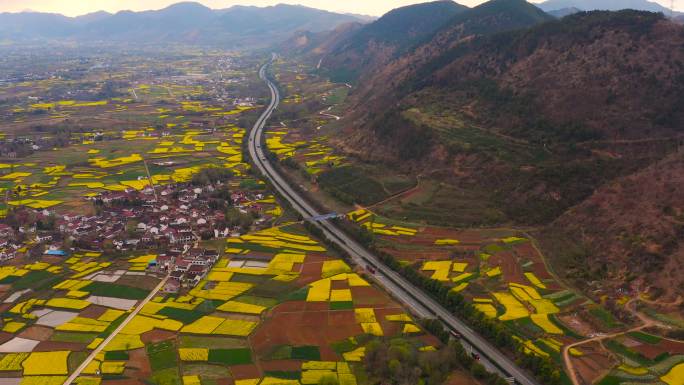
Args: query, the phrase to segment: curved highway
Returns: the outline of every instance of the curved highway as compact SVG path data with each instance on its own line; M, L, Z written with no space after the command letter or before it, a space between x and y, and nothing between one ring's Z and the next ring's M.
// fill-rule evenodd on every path
M346 251L358 266L373 266L377 272L374 277L384 288L388 292L411 308L417 316L428 318L436 318L443 322L447 328L460 334L465 342L473 347L483 357L496 366L490 368L522 385L540 385L533 377L520 368L510 359L430 297L384 264L329 220L311 222L321 229L326 236ZM268 178L275 188L305 219L320 216L320 213L298 194L269 162L266 156L263 140L263 131L265 124L280 102L280 96L277 88L266 75L266 70L276 57L275 53L270 62L262 66L259 72L260 78L265 81L270 90L271 96L270 104L257 121L249 134L248 150L254 163L264 176Z

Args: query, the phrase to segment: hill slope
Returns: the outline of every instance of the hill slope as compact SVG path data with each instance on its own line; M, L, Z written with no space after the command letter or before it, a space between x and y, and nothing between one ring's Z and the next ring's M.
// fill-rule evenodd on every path
M599 189L583 203L564 214L548 229L541 233L542 244L549 255L553 256L558 272L586 287L596 282L616 288L624 286L626 281L634 284L642 290L650 289L653 298L661 297L666 303L671 301L684 292L684 270L681 263L684 257L684 155L680 152L637 173L620 179Z
M409 170L449 169L449 175L461 185L492 192L485 199L491 200L513 220L520 223L547 223L592 194L595 189L615 177L628 174L660 158L673 149L658 139L684 134L684 53L680 48L684 42L684 29L656 14L632 11L581 13L523 30L484 36L454 34L451 41L437 34L433 41L386 66L385 70L369 78L352 97L354 101L344 134L339 137L339 143L349 152L368 160L389 162ZM654 140L653 144L639 145L641 140Z
M396 86L401 84L414 74L417 69L433 61L454 47L479 36L485 36L532 26L539 23L554 20L551 16L523 0L492 0L477 7L461 12L425 38L413 49L390 63L381 71L376 73L369 71L364 78L357 94L361 100L373 99L380 100L386 99L398 90Z
M454 16L469 9L450 0L442 0L399 8L391 11L374 22L367 25L352 35L338 42L323 58L322 66L334 79L342 81L354 81L365 71L371 71L379 66L384 64L416 43L433 33Z
M435 180L457 186L464 196L475 196L505 214L506 218L482 219L482 224L516 223L538 226L544 251L550 256L558 272L586 288L620 288L633 281L668 301L684 293L684 276L681 269L684 220L684 157L679 150L684 134L684 27L656 13L636 11L582 12L552 21L540 10L522 1L497 0L458 15L416 48L384 65L381 70L361 75L359 85L350 98L351 107L342 132L336 139L338 146L366 161L381 162L415 175L436 175Z
M358 88L352 97L352 101L357 103L353 109L354 113L350 117L354 125L360 127L369 124L374 127L384 125L378 111L395 111L394 101L402 99L406 93L405 87L419 77L418 71L427 68L437 62L450 51L477 38L513 30L530 27L542 22L553 20L551 16L523 0L493 0L459 14L422 41L416 48L384 66L382 70L363 74ZM396 135L395 138L406 137L407 142L415 140L422 136L419 132L411 133L407 131L400 135Z
M355 22L342 24L330 31L315 32L307 31L297 31L291 38L284 42L278 44L273 48L284 54L289 55L295 55L299 57L304 57L321 62L324 55L330 52L349 39L361 29L365 26L361 23Z

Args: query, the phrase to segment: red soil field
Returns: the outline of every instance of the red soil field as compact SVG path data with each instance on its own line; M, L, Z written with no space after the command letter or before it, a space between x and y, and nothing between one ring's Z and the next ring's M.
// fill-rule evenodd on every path
M432 260L445 260L450 259L452 252L447 250L418 250L420 251L412 250L398 250L386 248L382 248L381 250L392 255L399 260L415 261Z
M438 348L442 345L440 341L434 336L432 335L427 334L423 335L418 337L418 338L427 345L433 346Z
M634 350L651 360L664 352L668 352L672 355L680 354L684 354L684 343L677 342L668 340L663 340L656 344L651 344L645 343L635 340L636 344L630 348Z
M296 282L300 286L304 286L321 279L321 275L323 262L324 258L307 257L301 269L300 275Z
M177 333L165 330L155 329L150 331L146 332L141 335L141 341L146 344L151 343L156 343L167 340L172 339L176 337Z
M347 280L339 280L337 281L332 281L331 288L332 290L349 289L349 284Z
M586 354L581 357L570 357L573 361L575 369L578 371L580 379L584 381L584 383L592 383L605 375L607 371L607 368L611 368L615 363L613 359L602 349L596 344L593 343L589 345L582 346L581 350Z
M354 301L355 307L381 307L390 306L390 304L394 305L390 299L383 293L372 287L352 287L351 290Z
M489 258L489 266L502 266L503 281L521 284L529 284L523 273L523 270L515 255L509 251L504 251Z
M331 343L364 333L353 317L353 311L347 311L351 316L340 315L345 311L330 311L324 310L296 312L290 312L292 307L278 306L273 312L271 317L262 324L251 338L252 346L258 355L264 355L273 345L282 345L301 346L310 345L319 346L322 360L335 360L340 358L328 347ZM349 323L341 323L346 320Z
M234 378L238 380L243 379L249 379L262 377L258 367L252 364L249 365L242 365L230 366L230 370Z
M297 371L301 370L302 361L293 360L275 360L271 361L260 361L259 363L263 371Z
M87 344L66 342L43 341L36 346L33 351L38 352L63 351L82 351L86 350Z
M1 344L8 341L13 338L13 334L5 332L0 332L0 344Z
M107 308L103 306L95 305L94 304L89 306L80 312L79 315L81 317L93 319L96 319L106 312Z
M125 378L127 379L105 380L101 381L101 385L145 385L146 383L141 380L134 378Z
M41 326L34 325L26 329L19 334L18 333L18 337L40 341L45 341L49 340L53 333L54 332L52 328Z
M151 372L151 368L144 348L140 348L142 349L137 349L128 351L129 355L129 361L125 366L129 367L138 369L140 373L140 377L148 377Z

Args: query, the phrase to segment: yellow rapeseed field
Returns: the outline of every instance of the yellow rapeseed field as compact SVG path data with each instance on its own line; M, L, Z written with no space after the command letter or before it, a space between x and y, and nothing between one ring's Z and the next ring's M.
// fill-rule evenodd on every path
M488 317L491 318L495 318L497 314L497 310L492 304L486 303L478 303L474 305L476 309L483 313Z
M547 288L535 274L531 272L527 272L523 274L525 275L525 277L535 286L541 289L545 289Z
M253 314L260 314L267 309L266 307L245 303L234 301L228 301L217 308L218 311L230 312L234 313Z
M384 318L389 321L396 322L413 322L413 321L409 315L405 313L401 313L403 314L389 315Z
M365 347L360 347L346 353L343 353L343 357L345 361L354 362L359 362L364 358L365 354Z
M455 262L452 266L452 270L453 272L462 273L467 269L468 265L468 263L459 263Z
M21 380L20 385L62 385L67 377L65 376L28 376L24 375Z
M64 375L68 374L67 361L70 351L55 351L53 352L33 352L21 363L24 369L23 373L25 376L38 375Z
M451 270L452 261L429 261L424 263L422 270L427 271L435 271L431 277L433 279L441 281L448 281Z
M551 334L562 335L564 334L562 330L552 322L549 319L547 314L533 314L529 316L533 322L547 333Z
M186 375L182 377L183 381L183 385L201 385L200 377L196 375Z
M222 318L210 316L203 316L203 317L190 324L184 326L181 330L182 333L200 334L210 334L220 325L224 322L224 319Z
M494 292L493 295L501 305L505 306L506 312L498 318L502 321L514 320L526 317L530 314L529 313L522 303L517 300L514 296L508 293L502 292Z
M29 353L9 353L3 357L0 361L0 371L19 371L23 369L21 365L24 360L31 354Z
M114 338L104 349L106 351L111 351L132 350L141 348L145 346L141 339L139 335L127 335L122 333L118 333Z
M403 333L405 334L409 334L420 333L421 331L421 329L416 325L412 323L408 323L404 325L403 329Z
M44 305L49 307L70 309L81 310L85 308L91 303L83 300L66 298L52 298Z
M218 326L212 333L212 334L244 337L249 336L259 323L256 322L241 320L226 319L223 323Z
M207 361L209 356L209 350L205 348L179 348L179 354L181 361Z
M330 297L331 282L332 281L328 278L311 283L306 300L309 302L324 302L328 301Z
M355 310L355 314L356 322L359 323L373 323L377 322L374 310L373 308L356 308Z
M12 322L8 322L3 326L2 331L9 333L14 333L18 331L23 328L26 324L22 322L18 322L10 321Z
M661 380L669 385L684 385L684 362L675 366L665 375L660 378Z
M347 289L341 289L337 290L331 290L330 295L330 301L333 302L348 302L352 301L352 295L351 290Z

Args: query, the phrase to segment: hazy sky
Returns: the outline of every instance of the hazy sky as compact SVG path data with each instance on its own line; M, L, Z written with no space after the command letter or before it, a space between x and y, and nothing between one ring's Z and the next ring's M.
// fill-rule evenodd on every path
M114 12L121 10L136 10L159 9L181 0L0 0L0 12L4 11L17 12L30 9L37 11L62 13L71 16L79 15L99 10ZM278 0L200 0L200 2L212 8L225 8L236 4L264 6L282 3L300 4L317 8L340 12L349 12L373 15L380 15L394 8L414 3L426 1L406 0ZM459 0L462 4L472 6L483 2L483 0ZM684 8L684 0L675 0L676 8ZM669 0L656 0L660 3L669 6ZM536 3L543 0L531 0Z

